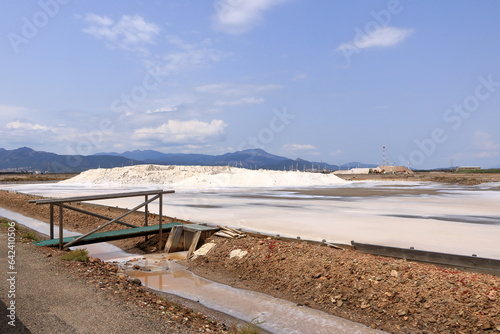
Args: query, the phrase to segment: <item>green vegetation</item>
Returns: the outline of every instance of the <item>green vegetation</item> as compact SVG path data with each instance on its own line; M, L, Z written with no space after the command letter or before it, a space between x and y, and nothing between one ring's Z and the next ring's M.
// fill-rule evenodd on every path
M24 239L28 239L32 241L38 241L40 240L33 231L28 231L26 230L21 232L19 236Z
M9 228L11 225L12 220L6 219L8 218L0 217L0 225L6 228ZM18 230L17 222L14 226L15 229Z
M485 169L467 170L459 170L454 173L461 174L469 174L473 173L482 174L500 174L500 169L496 168L494 169Z
M262 332L258 326L265 322L264 321L260 321L255 318L254 317L251 322L244 325L245 326L238 327L234 325L233 325L230 332L232 334L258 334Z
M72 261L87 262L89 258L88 251L85 249L75 249L77 250L72 250L67 253L60 258L63 260L68 261Z

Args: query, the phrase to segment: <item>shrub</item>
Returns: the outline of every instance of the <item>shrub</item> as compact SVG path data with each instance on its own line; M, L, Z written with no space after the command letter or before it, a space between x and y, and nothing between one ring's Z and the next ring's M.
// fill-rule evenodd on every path
M39 239L34 232L30 231L23 231L19 236L22 238L31 240L32 241L39 241Z
M70 251L62 256L61 259L67 261L72 261L87 262L89 259L88 251L85 249L76 249Z
M257 334L261 333L261 329L257 326L265 322L263 321L258 321L255 317L250 323L246 323L246 324L240 327L233 325L231 329L231 334Z

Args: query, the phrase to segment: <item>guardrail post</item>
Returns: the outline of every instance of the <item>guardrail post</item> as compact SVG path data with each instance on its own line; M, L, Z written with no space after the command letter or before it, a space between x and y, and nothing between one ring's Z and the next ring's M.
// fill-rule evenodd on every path
M59 249L62 250L63 248L63 208L62 203L59 203Z
M162 224L163 216L162 218L163 202L163 193L159 193L160 197L159 195L159 236L158 251L163 250L161 249L162 245Z
M51 202L50 207L50 239L54 239L54 206Z
M148 213L149 215L148 208L148 204L146 204L145 207L145 221L144 226L148 226ZM145 202L149 201L148 200L148 195L145 195ZM145 236L145 241L148 241L148 235Z

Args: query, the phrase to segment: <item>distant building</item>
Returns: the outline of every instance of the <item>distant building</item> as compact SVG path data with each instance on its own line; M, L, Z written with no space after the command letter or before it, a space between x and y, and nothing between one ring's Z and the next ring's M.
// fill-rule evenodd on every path
M347 170L343 170L335 171L334 174L414 174L414 172L406 167L402 166L379 166L375 168L354 168Z
M460 171L475 170L479 170L482 168L479 166L460 166L456 168L456 171Z
M379 166L373 170L375 173L388 174L414 174L414 172L406 167L402 166Z
M372 173L372 168L354 168L347 170L343 170L335 171L334 174L368 174Z

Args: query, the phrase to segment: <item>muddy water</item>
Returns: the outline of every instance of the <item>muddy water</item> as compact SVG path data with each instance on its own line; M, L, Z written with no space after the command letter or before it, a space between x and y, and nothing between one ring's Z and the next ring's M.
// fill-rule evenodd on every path
M264 329L273 333L306 333L329 334L334 333L343 334L360 333L358 334L383 333L359 324L315 310L299 306L291 302L248 290L237 289L202 278L188 271L181 265L173 261L159 261L155 259L142 259L138 261L132 261L125 264L126 273L130 276L140 279L145 285L154 289L174 294L200 303L212 309L218 310L246 321L255 321ZM135 263L147 271L131 269Z
M199 277L188 271L173 260L186 258L187 252L182 252L170 254L156 254L140 255L127 253L109 243L101 243L74 247L75 248L86 248L91 256L107 261L116 261L121 263L129 276L139 278L145 286L199 302L208 307L222 312L249 322L253 320L262 321L261 327L273 333L340 333L357 333L361 334L374 333L382 333L371 329L366 326L304 307L299 307L290 302L278 299L262 294L245 290L237 289ZM0 216L13 220L40 233L49 235L49 224L40 221L11 211L0 208ZM79 234L64 229L64 236ZM136 264L146 271L132 270Z

